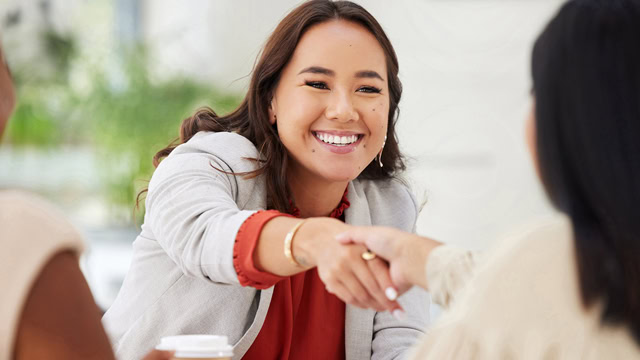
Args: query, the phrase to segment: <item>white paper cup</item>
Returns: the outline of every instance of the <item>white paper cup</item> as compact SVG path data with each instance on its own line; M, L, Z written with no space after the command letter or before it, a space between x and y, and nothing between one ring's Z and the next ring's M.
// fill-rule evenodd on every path
M228 344L228 340L226 336L205 335L180 335L176 336L162 337L160 344L156 346L156 350L164 350L175 351L173 359L178 360L194 359L205 360L231 360L233 354L233 350L232 346Z

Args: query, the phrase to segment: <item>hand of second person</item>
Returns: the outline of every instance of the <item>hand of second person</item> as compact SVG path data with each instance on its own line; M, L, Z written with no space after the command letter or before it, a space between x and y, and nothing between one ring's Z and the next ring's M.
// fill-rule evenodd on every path
M294 242L294 253L297 260L301 260L309 266L316 266L319 276L329 292L334 294L344 301L362 308L371 308L381 312L387 310L398 314L398 310L402 311L400 305L395 301L389 300L385 292L393 286L388 266L382 259L364 260L362 254L367 251L365 246L357 244L342 245L334 240L335 235L353 227L334 219L326 218L315 218L303 226L300 231L304 231L311 235L300 237L309 239L309 241Z
M399 289L401 294L415 284L427 289L426 272L426 261L431 250L441 244L434 240L388 227L353 227L335 237L338 242L345 245L352 244L361 244L389 262L390 268L390 275L394 285Z

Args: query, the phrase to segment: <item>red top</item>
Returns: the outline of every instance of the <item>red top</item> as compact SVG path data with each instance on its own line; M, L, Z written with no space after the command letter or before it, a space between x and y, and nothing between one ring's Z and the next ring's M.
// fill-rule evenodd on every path
M277 216L299 216L299 209L293 208L290 215L273 210L257 212L245 221L238 232L234 249L234 265L241 285L262 289L267 289L275 284L269 309L260 332L243 358L244 360L261 359L345 359L344 325L345 321L345 303L332 294L328 293L315 268L290 277L281 277L258 270L253 263L253 254L262 228L268 221ZM329 216L343 220L343 213L349 206L345 191L340 205Z

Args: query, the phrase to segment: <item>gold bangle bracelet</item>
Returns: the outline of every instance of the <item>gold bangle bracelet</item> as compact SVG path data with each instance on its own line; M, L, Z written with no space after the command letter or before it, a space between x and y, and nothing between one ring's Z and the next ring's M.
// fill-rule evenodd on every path
M293 240L296 233L306 220L306 219L296 224L286 235L284 242L284 254L287 259L294 265L298 267L304 267L294 259L292 250Z

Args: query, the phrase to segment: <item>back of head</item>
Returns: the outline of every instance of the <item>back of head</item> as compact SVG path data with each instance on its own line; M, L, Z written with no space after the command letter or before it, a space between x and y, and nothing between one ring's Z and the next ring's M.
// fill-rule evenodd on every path
M586 307L600 301L604 305L603 322L630 327L636 342L640 343L640 209L640 0L575 0L566 3L535 43L532 66L536 104L536 126L537 148L541 177L548 194L555 206L570 216L574 227L577 259L582 299Z

